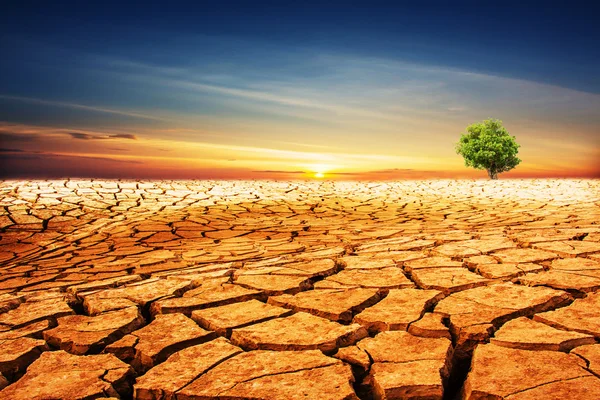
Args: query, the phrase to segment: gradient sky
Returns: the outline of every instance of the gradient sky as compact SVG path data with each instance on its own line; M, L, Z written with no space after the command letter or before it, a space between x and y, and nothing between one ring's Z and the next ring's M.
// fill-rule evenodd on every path
M600 177L600 31L597 10L573 1L536 7L526 2L408 2L363 2L294 2L229 2L225 1L180 3L177 7L148 2L38 2L24 0L4 3L0 15L0 177L213 178L313 178L319 172L332 179L485 178L487 173L466 168L453 147L468 124L491 117L500 118L522 146L519 155L523 162L516 169L500 177Z

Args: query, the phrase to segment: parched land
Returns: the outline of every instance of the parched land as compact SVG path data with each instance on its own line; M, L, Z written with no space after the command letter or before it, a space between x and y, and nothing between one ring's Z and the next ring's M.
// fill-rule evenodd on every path
M0 181L0 399L89 399L103 397L145 399L500 399L600 399L600 180L405 181L399 182L143 181L68 180L64 181Z

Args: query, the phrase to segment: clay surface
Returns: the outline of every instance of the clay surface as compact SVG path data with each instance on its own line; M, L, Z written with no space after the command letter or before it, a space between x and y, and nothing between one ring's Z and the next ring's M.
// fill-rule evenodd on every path
M132 181L68 179L70 180L0 181L0 399L96 398L149 399L496 399L515 400L552 399L597 400L600 396L600 181L596 180L455 180L358 182L326 181Z

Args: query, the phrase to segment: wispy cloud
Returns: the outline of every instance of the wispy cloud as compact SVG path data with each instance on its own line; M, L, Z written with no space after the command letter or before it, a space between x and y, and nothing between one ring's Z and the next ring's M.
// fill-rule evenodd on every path
M143 119L164 121L164 119L156 116L134 112L102 107L74 103L52 100L19 96L15 96L0 94L0 99L39 104L57 107L63 107L84 110L111 114Z
M67 132L66 135L70 136L75 139L84 140L101 140L120 139L124 139L137 140L136 136L132 134L121 134L99 135L92 135L87 133L79 132Z
M259 170L255 171L251 171L257 173L276 174L306 174L306 172L304 171L294 171L276 170Z
M5 161L9 159L39 159L43 158L48 159L68 159L85 160L108 161L112 163L139 164L143 164L143 161L137 160L108 157L67 153L41 152L37 151L27 151L16 149L0 149L0 152L17 153L13 155L6 155L7 159Z
M85 140L89 140L93 138L94 136L85 133L75 132L69 132L65 134L68 135L75 139Z
M104 138L111 139L124 139L137 140L137 138L135 135L131 134L111 134L113 135L109 135L106 137Z
M2 127L0 122L0 143L15 142L30 142L37 141L40 137L36 134L28 134L12 132L10 128L6 131L3 131Z

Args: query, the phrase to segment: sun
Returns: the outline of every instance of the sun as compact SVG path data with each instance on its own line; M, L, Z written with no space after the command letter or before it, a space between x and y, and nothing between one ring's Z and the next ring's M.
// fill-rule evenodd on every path
M320 179L325 178L326 173L332 169L332 166L327 164L313 164L309 166L309 167L313 174L312 176L317 179Z

